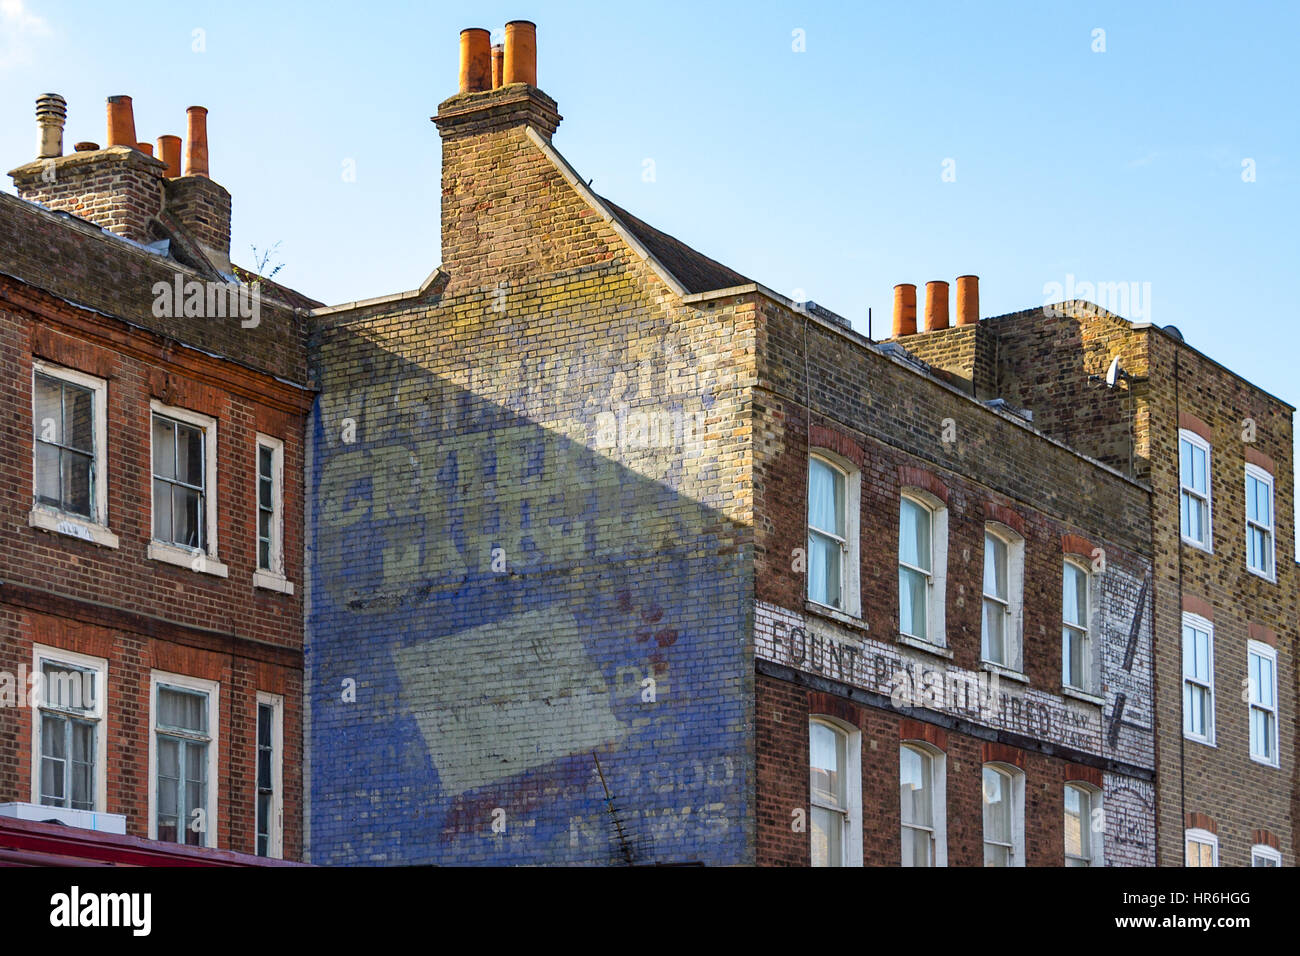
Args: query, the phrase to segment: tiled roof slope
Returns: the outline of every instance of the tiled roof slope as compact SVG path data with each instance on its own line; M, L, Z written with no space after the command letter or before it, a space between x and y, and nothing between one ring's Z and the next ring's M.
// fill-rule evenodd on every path
M652 253L655 257L686 289L688 293L701 293L748 284L753 281L724 265L702 254L676 239L642 221L606 198L600 197L628 231Z
M153 314L154 288L159 281L174 284L179 273L183 281L218 278L106 232L93 224L6 194L0 194L0 272L79 306L102 312L179 342L300 384L307 382L305 319L293 309L313 301L273 283L264 284L257 328L242 328L239 319L160 318Z

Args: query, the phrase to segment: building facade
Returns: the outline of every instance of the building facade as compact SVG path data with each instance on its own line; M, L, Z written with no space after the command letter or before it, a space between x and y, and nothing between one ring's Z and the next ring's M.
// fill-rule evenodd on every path
M1154 595L1160 865L1294 865L1296 599L1292 408L1191 347L1175 328L1132 323L1088 303L1076 301L984 320L977 326L899 337L900 344L939 367L958 387L1030 407L1043 431L1109 463L1150 487Z
M313 304L240 271L229 260L230 196L208 177L204 110L192 107L184 170L177 136L159 140L160 161L135 140L129 97L110 98L108 145L85 144L63 154L64 100L49 94L38 101L42 156L11 172L19 196L0 195L0 335L6 441L0 476L0 804L6 848L57 857L70 834L87 831L73 858L203 861L203 853L176 853L168 846L220 849L213 862L301 857L303 428L313 396L305 386L305 330L298 308Z

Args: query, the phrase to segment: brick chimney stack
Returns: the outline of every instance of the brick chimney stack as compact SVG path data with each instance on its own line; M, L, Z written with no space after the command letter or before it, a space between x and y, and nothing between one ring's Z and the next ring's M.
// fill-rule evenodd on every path
M515 220L522 195L549 187L542 167L550 168L529 131L548 144L561 120L555 101L537 88L536 26L529 21L513 21L506 25L504 46L498 59L493 53L487 29L470 28L460 33L459 92L440 104L434 120L442 140L442 267L451 274L450 286L479 281L499 281L510 278L489 264L516 261L529 254ZM497 85L495 63L500 62L501 82Z
M106 145L102 150L89 143L68 155L63 154L63 133L67 102L58 94L45 94L37 99L38 159L10 171L19 197L57 211L66 211L132 241L150 243L178 229L197 245L215 269L230 273L230 197L227 191L208 177L206 108L190 107L184 176L181 170L181 140L173 135L158 138L158 159L151 155L151 148L137 139L131 97L118 95L107 98Z

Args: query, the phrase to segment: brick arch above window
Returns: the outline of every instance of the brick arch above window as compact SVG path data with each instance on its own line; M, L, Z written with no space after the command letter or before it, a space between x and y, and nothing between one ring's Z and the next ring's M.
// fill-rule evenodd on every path
M1025 534L1025 522L1023 516L1018 512L1006 506L996 502L989 501L984 504L984 511L986 520L999 523L1013 530L1023 538Z
M1197 615L1213 623L1213 604L1196 595L1185 593L1182 597L1182 611Z
M1204 420L1189 412L1179 411L1179 429L1190 431L1212 444L1212 431L1210 427Z
M1202 813L1196 812L1187 812L1185 818L1185 829L1199 829L1208 832L1217 836L1217 826L1214 818Z
M901 741L922 741L929 744L940 751L946 752L948 743L945 729L934 724L909 718L905 718L899 721L899 735Z
M1247 463L1254 465L1269 473L1270 477L1276 475L1276 466L1274 460L1268 455L1251 446L1247 446L1245 454Z
M840 430L818 424L812 424L809 431L809 440L810 450L821 448L831 451L861 468L865 459L865 453L862 445L853 438Z
M1067 763L1063 765L1063 783L1084 783L1099 790L1103 790L1103 774L1099 768L1083 765Z
M1066 554L1071 554L1091 558L1094 551L1098 550L1098 546L1082 536L1071 533L1062 534L1062 551Z
M949 494L947 486L933 473L915 466L900 465L898 471L900 484L904 487L918 488L931 494L946 506L948 502Z
M1278 837L1270 831L1266 829L1254 829L1252 832L1252 844L1268 846L1275 850L1280 850L1280 842Z
M986 741L982 745L982 763L1001 763L1016 767L1022 771L1025 769L1025 755L1023 750L1004 744Z
M863 709L858 705L830 693L814 691L809 691L808 696L808 711L810 716L824 716L833 717L859 728L865 724L865 715Z
M1248 635L1250 639L1264 643L1274 648L1277 647L1278 639L1275 631L1261 624L1254 622L1250 622L1248 626Z

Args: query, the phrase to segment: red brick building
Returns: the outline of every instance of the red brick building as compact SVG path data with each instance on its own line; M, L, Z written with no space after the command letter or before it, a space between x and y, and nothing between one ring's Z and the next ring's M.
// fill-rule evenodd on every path
M315 304L230 265L230 196L208 176L205 110L191 108L184 170L178 137L162 137L159 160L135 138L128 97L110 98L107 147L79 143L76 153L62 154L63 100L49 94L38 101L42 156L11 172L20 197L0 195L0 402L6 424L0 489L0 815L242 854L298 860L302 842L302 427L313 396L306 383L304 328L297 309Z

